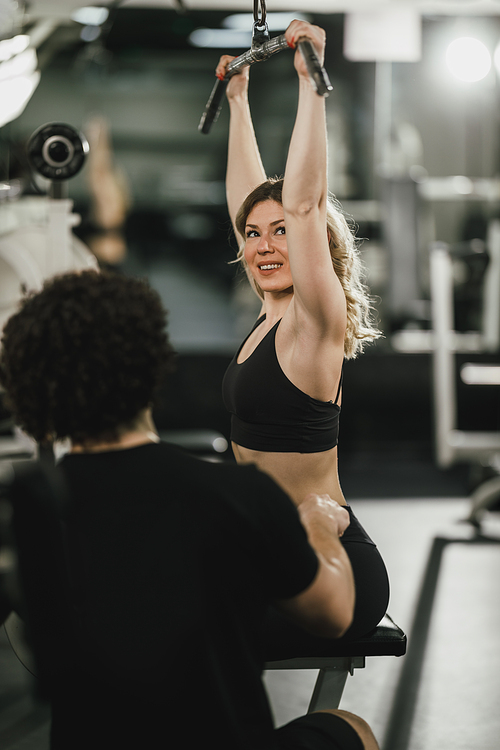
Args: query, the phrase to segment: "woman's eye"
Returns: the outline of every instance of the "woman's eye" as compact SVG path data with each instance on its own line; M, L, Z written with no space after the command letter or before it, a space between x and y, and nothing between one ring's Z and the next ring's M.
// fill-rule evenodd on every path
M257 235L259 234L255 231L257 230L248 230L246 234L246 236L247 238L259 236Z
M277 234L285 235L285 226L281 226L277 228L276 233Z

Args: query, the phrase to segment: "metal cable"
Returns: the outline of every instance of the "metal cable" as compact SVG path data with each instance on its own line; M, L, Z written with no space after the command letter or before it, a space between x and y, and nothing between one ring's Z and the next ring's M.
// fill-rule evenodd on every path
M264 26L266 19L267 12L266 9L266 4L265 0L254 0L254 7L253 11L254 21L256 23L260 26ZM260 6L260 19L259 16L259 4Z

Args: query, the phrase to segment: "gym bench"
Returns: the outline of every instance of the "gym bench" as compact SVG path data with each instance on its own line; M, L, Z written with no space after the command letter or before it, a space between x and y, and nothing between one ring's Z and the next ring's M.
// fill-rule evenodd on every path
M331 639L326 653L322 656L309 656L305 653L292 658L265 662L265 670L320 669L308 708L308 712L338 708L347 678L348 674L352 675L355 669L364 668L366 657L377 656L403 656L406 652L407 639L405 634L394 622L387 613L377 627L366 636L352 641L344 642Z

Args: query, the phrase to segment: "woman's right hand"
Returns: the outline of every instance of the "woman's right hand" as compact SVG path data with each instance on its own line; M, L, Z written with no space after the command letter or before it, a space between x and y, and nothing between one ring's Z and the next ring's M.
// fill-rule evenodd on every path
M245 66L240 72L230 77L226 91L226 95L228 99L231 99L247 95L249 78L249 66ZM228 65L236 57L228 55L222 55L216 68L216 76L221 80L225 77Z
M290 24L285 33L288 44L291 48L296 50L294 60L294 64L299 77L309 80L309 73L304 60L298 48L298 43L302 40L309 40L313 45L321 65L323 64L326 40L326 33L322 28L304 21L300 21L295 19Z

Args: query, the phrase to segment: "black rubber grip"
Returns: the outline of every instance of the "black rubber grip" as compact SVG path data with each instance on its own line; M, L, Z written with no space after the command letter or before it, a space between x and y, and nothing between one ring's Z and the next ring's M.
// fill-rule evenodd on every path
M323 96L328 96L329 92L333 89L326 71L321 65L311 42L306 39L298 43L299 48L307 67L309 75L318 95Z
M199 131L204 134L208 134L213 124L217 121L222 105L225 92L229 79L229 78L222 79L217 79L211 93L200 121L198 128Z

